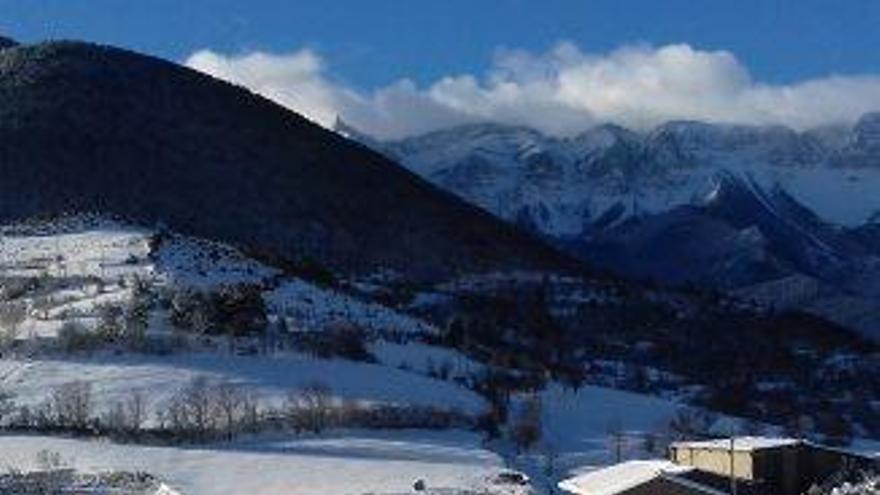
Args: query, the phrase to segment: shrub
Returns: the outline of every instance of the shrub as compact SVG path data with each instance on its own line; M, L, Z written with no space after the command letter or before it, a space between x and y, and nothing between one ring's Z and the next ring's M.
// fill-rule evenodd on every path
M133 349L144 349L146 342L146 333L148 329L149 323L150 310L152 305L151 295L147 292L136 288L132 298L125 307L122 313L122 335L127 345Z
M244 284L240 285L223 287L220 291L211 295L211 300L214 307L213 315L217 318L214 327L223 334L235 336L248 335L262 332L266 327L268 322L266 305L259 287L252 285Z
M674 417L669 420L667 427L673 439L680 440L698 438L704 438L711 435L711 428L717 419L717 415L705 410L689 408L683 408L678 411Z
M189 330L201 334L224 334L232 337L257 333L264 330L268 322L266 305L259 287L244 284L225 287L216 292L204 293L192 290L181 290L173 294L170 305L170 321L175 327Z
M356 361L374 362L375 358L367 348L367 333L362 329L350 324L337 324L330 326L319 332L298 333L296 345L301 351L312 354L323 359L338 357Z
M189 330L201 334L210 332L212 323L216 319L213 313L213 308L209 300L203 293L188 289L174 292L171 297L170 304L169 318L172 325L177 328Z
M95 330L97 337L104 342L115 342L119 341L123 333L123 328L121 320L123 313L123 309L115 305L107 305L99 308L99 320Z
M19 335L20 326L25 320L27 316L27 309L25 305L20 303L6 303L0 305L0 350L10 348L15 342Z
M79 352L91 352L99 346L100 340L97 336L82 324L76 321L70 320L63 323L58 332L58 345L63 351L68 353Z

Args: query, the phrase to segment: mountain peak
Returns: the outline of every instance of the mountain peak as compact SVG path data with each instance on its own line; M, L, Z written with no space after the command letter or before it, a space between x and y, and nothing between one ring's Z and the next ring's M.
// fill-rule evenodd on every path
M836 154L834 158L834 165L852 168L875 168L880 167L880 112L871 112L863 114L853 127L847 136L846 143Z
M875 151L880 152L880 112L865 113L858 121L854 127L855 141L856 145L870 151Z
M571 142L582 143L604 143L607 147L619 141L623 141L633 143L639 141L639 135L633 131L616 124L606 123L591 128L571 138Z

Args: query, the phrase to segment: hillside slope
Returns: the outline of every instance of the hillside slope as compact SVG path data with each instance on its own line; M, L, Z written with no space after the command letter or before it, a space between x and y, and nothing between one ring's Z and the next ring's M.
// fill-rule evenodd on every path
M250 251L288 259L307 257L340 270L361 271L392 268L412 276L434 277L456 272L520 267L545 268L566 264L565 258L481 211L463 203L379 155L327 131L301 117L247 91L171 63L119 49L73 42L57 42L6 48L0 55L0 221L77 211L94 211L119 215L144 224L165 224L180 232L231 242Z

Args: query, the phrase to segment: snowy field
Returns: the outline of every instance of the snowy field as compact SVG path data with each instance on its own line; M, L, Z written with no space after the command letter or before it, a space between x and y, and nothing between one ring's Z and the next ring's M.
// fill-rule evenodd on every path
M448 348L433 346L415 342L404 344L400 344L383 341L377 341L371 347L371 351L380 363L396 368L407 369L422 374L440 373L442 368L446 368L450 378L465 378L481 374L487 367L483 364L468 358L461 353Z
M430 489L489 490L493 493L512 495L525 492L523 488L495 485L491 478L503 469L501 458L480 446L478 435L458 431L438 433L415 431L385 432L381 433L352 431L320 438L265 440L196 448L147 447L35 436L0 436L0 468L32 469L38 452L47 449L59 453L68 465L82 471L123 470L147 470L184 495L320 495L397 494L412 493L413 482L422 479Z
M380 339L365 343L377 363L319 359L289 352L253 356L231 354L224 345L198 345L165 355L102 351L68 354L24 346L0 359L0 389L12 393L18 405L40 406L59 387L74 380L90 382L97 415L140 390L148 398L148 426L155 426L155 412L164 409L174 394L199 377L240 386L257 394L264 406L278 407L288 394L316 381L326 385L333 397L363 403L425 406L477 415L487 412L487 402L465 386L485 371L485 365L446 348L418 343L418 336L437 332L437 328L419 319L352 294L287 277L228 246L172 234L164 237L157 251L153 231L95 220L50 227L34 226L0 229L0 272L9 277L34 277L41 286L14 300L28 307L17 338L53 337L64 322L74 320L93 328L104 306L126 304L132 296L132 278L146 281L156 288L214 290L225 284L259 284L270 317L285 318L291 331L319 331L338 324L352 324L378 335L406 337L392 342ZM38 451L58 451L71 467L85 473L112 470L145 470L160 477L182 495L222 494L412 494L414 481L423 479L431 493L453 495L471 492L517 495L527 493L523 486L499 485L490 481L506 464L529 474L538 490L546 489L575 470L612 464L619 453L622 459L645 459L659 454L646 451L646 436L661 431L683 406L673 401L594 386L581 387L577 392L552 384L539 393L543 436L531 453L517 455L509 441L484 442L481 434L457 430L395 431L332 430L319 437L260 437L223 444L180 447L139 446L47 436L0 435L0 469L34 469ZM540 281L538 274L495 275L465 278L416 299L427 304L447 291L484 290L511 277ZM149 321L149 332L168 334L167 310L154 308ZM575 295L600 302L614 297L611 292ZM553 280L568 290L574 281Z
M48 437L0 436L0 468L32 468L38 451L45 449L59 452L75 468L84 472L143 469L160 476L184 495L305 493L310 494L412 493L412 482L423 478L429 488L467 490L493 489L492 493L521 493L523 488L504 487L487 482L506 462L539 477L540 471L528 456L515 457L507 445L484 446L479 434L451 431L333 432L322 438L286 438L197 447L150 447ZM157 251L150 252L152 231L99 220L43 231L37 228L7 230L0 240L0 266L7 275L37 277L49 281L42 291L27 296L29 310L19 338L52 337L63 322L73 319L94 326L102 306L124 304L133 296L130 281L135 277L158 286L211 290L226 284L246 283L271 284L263 296L270 314L285 318L292 331L315 331L337 324L351 323L368 330L413 336L436 332L436 328L414 317L345 293L291 278L279 280L278 271L249 259L229 246L175 235L166 236ZM279 406L288 393L316 381L327 385L333 396L365 403L427 406L478 415L488 409L485 400L464 386L485 370L485 366L449 349L414 342L393 343L379 339L367 346L378 362L374 364L340 360L323 360L285 352L271 356L237 356L220 347L212 352L182 352L163 356L104 352L69 355L52 354L0 359L0 387L14 395L17 404L37 406L48 399L55 389L73 380L89 381L98 413L138 391L145 392L150 412L147 427L174 394L197 377L236 384L256 393L266 406ZM621 426L630 433L652 430L675 413L677 406L661 400L594 387L583 388L576 394L553 387L542 393L544 439L533 456L558 455L559 477L581 464L605 464L612 458L608 428L621 415ZM151 332L170 332L162 312L153 312ZM644 457L639 446L627 446L626 456Z
M616 447L612 440L612 430L619 430L623 436L623 456L627 458L638 458L650 455L643 450L643 437L645 433L660 431L683 406L663 399L612 389L590 386L583 387L576 392L553 385L541 393L544 431L543 442L559 456L560 464L569 467L584 465L604 465L614 461Z
M0 360L0 387L14 394L18 403L35 405L47 399L55 388L74 379L92 383L95 403L110 405L129 396L132 390L143 390L154 407L160 407L176 392L198 376L214 381L224 381L243 386L247 390L257 392L262 399L271 404L279 404L288 393L313 382L320 382L328 386L334 396L371 403L413 404L448 409L457 409L465 413L480 414L486 407L483 399L471 391L448 382L430 379L421 375L385 366L341 360L321 360L303 356L255 357L203 353L173 355L164 357L137 355L98 355L91 357L31 360Z
M320 437L273 438L197 447L148 447L46 437L0 436L1 467L32 468L36 453L43 449L57 451L77 470L96 471L109 469L146 470L161 477L184 495L217 494L320 494L411 493L413 481L423 478L431 488L477 489L488 487L495 493L522 493L523 488L497 486L488 481L504 467L503 455L515 468L526 470L535 480L541 477L539 458L551 452L557 457L551 483L541 483L539 489L587 466L603 466L614 462L615 451L608 428L617 421L630 440L624 445L623 454L627 459L652 457L637 439L640 433L651 431L675 414L679 406L673 403L640 395L595 387L586 387L575 393L554 387L542 394L544 438L534 454L517 457L503 447L498 454L483 445L480 435L456 430L434 431L336 431ZM418 387L408 387L404 392L410 401L419 393ZM436 391L436 384L426 380L424 384Z
M99 221L91 225L73 226L60 226L61 232L43 232L36 229L32 232L4 231L0 239L0 268L5 276L53 276L57 277L90 276L112 279L135 274L149 276L153 271L144 263L149 252L148 231L107 221Z
M174 234L165 235L154 251L149 248L155 232L102 219L65 221L55 226L32 227L28 229L5 227L0 238L0 274L9 277L31 277L53 281L57 285L40 297L27 299L31 318L22 325L22 336L54 336L65 317L78 317L88 324L102 305L124 303L131 297L130 282L137 278L158 286L206 291L237 284L259 284L265 287L282 272L247 257L234 248L220 243ZM434 333L437 329L428 323L375 303L360 300L340 291L320 287L302 280L287 277L263 294L269 311L284 316L292 330L320 330L328 326L345 323L354 324L368 330L407 333Z

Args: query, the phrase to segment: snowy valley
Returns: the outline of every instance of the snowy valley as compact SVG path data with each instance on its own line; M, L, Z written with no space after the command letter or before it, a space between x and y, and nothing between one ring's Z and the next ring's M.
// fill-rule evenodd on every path
M513 286L551 283L547 310L562 321L582 306L616 305L627 298L611 281L586 282L537 274L471 276L440 284L404 289L406 283L388 271L356 280L328 280L312 269L299 276L261 263L226 245L91 215L9 225L1 229L3 343L0 376L2 423L10 431L0 436L3 467L14 471L48 467L92 475L149 472L151 487L185 495L249 493L409 493L414 483L422 483L430 493L543 493L576 467L607 464L617 458L655 457L669 439L699 431L775 431L773 426L707 413L690 405L701 390L676 375L591 354L570 369L536 381L539 362L524 362L514 341L498 343L485 355L477 332L471 345L450 336L462 323L440 326L455 299L502 293ZM531 482L503 474L523 470ZM234 307L218 321L216 312Z
M0 494L183 495L552 495L572 477L608 478L602 467L619 463L625 476L691 472L664 459L684 444L717 451L721 437L742 437L743 451L767 445L821 450L839 458L876 459L880 448L880 195L880 114L868 114L856 123L801 132L782 127L671 122L644 133L606 124L569 138L550 137L528 128L497 124L471 124L392 142L378 142L339 121L336 133L252 90L162 58L89 42L59 41L24 44L0 39ZM821 494L875 487L871 478L823 479Z

